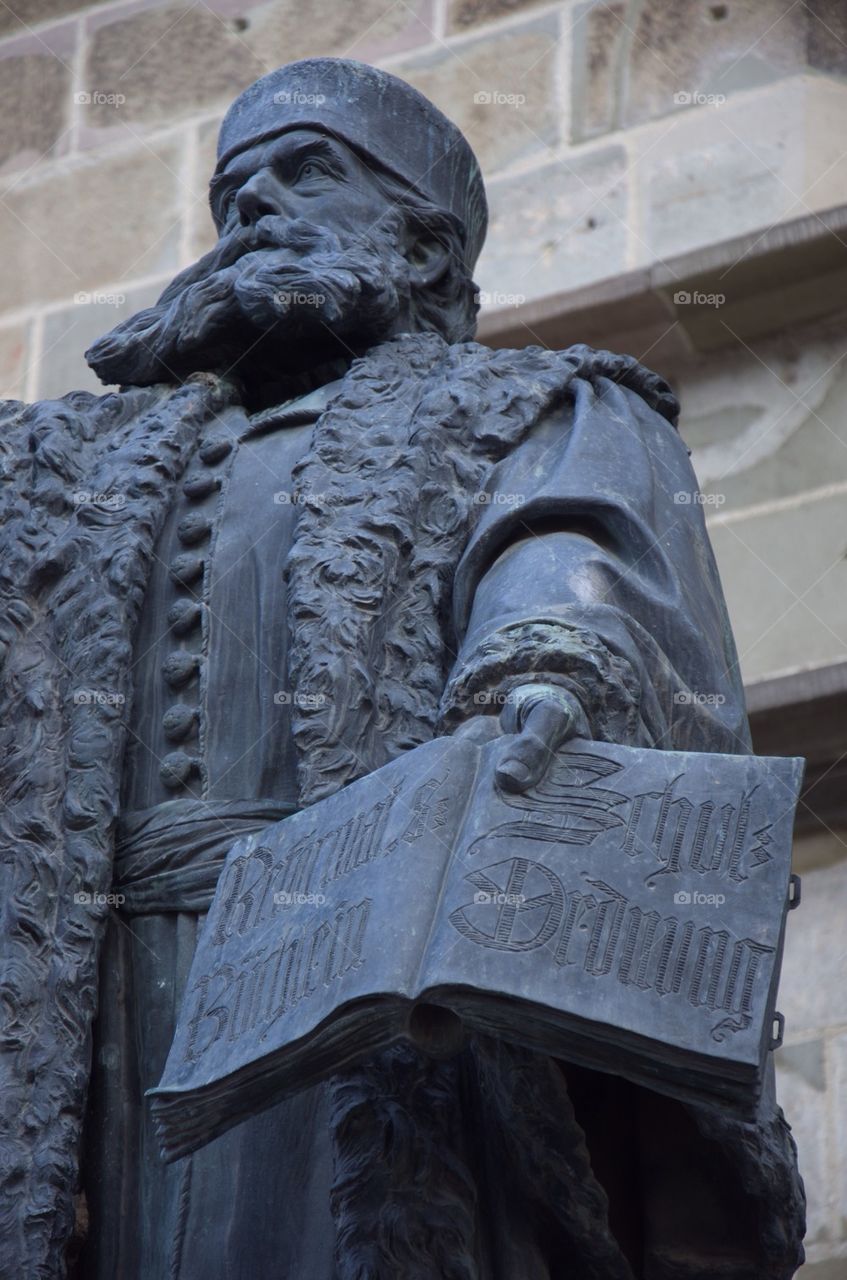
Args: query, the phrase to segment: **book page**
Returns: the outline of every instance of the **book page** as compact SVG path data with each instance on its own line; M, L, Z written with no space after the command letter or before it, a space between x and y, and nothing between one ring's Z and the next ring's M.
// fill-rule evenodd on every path
M787 898L793 821L803 761L635 749L592 742L571 742L559 752L542 782L522 796L499 791L493 773L505 740L485 746L469 813L448 871L437 924L421 975L426 988L454 987L526 1001L593 1023L599 1036L614 1039L621 1031L652 1038L672 1051L694 1052L754 1068L760 1061L763 1040L769 1040L774 978L778 968Z
M444 873L472 789L479 748L464 741L443 738L423 745L330 798L241 841L230 851L198 944L165 1073L157 1092L198 1088L303 1039L344 1004L370 996L411 996L422 950L430 929ZM304 1088L308 1081L308 1064L304 1064Z

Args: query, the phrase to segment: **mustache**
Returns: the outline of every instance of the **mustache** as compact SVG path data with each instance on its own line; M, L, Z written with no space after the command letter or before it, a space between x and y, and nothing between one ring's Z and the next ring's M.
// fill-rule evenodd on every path
M103 381L143 385L180 377L184 372L212 368L215 361L235 363L246 344L252 346L275 325L285 324L289 338L321 322L326 330L384 324L400 305L400 296L408 286L408 265L396 245L400 219L389 217L366 233L342 238L335 232L304 220L267 215L251 225L232 227L206 254L175 277L154 305L119 325L85 352L89 364Z
M267 215L253 224L237 227L222 236L211 250L175 277L163 292L152 310L168 305L194 285L203 283L221 271L234 267L253 254L277 251L290 251L300 255L321 252L328 254L341 253L343 249L339 238L325 229L300 219L291 221L277 215Z

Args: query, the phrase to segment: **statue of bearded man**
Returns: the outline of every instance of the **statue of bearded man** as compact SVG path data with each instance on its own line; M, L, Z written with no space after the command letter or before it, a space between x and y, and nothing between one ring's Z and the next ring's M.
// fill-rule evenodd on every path
M736 656L687 452L675 430L676 403L666 384L631 359L589 349L493 351L472 342L477 305L472 273L487 227L480 168L459 130L405 82L356 62L316 58L268 74L239 97L224 119L210 194L218 245L169 285L159 301L93 345L88 362L116 393L5 407L2 752L4 871L2 1092L7 1134L0 1163L3 1275L120 1280L729 1280L788 1279L802 1260L803 1200L792 1141L769 1082L755 1123L479 1036L446 1061L400 1045L264 1111L171 1166L161 1162L144 1094L161 1076L195 943L226 852L238 837L283 819L440 733L505 734L499 783L519 792L540 780L553 750L571 734L648 748L742 752L750 750Z

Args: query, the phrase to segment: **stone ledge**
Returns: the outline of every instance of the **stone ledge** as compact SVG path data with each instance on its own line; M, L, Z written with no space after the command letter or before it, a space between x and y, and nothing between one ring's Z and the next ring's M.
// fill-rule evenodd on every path
M808 762L796 827L798 833L807 833L846 826L847 822L847 660L751 683L745 689L755 752L764 755L802 755Z
M807 1246L807 1262L797 1273L795 1280L843 1280L847 1274L847 1242L841 1242L832 1253L830 1245Z
M43 35L45 27L50 30L47 25L70 17L74 17L89 9L114 3L114 0L5 0L0 6L0 38L13 37L32 33L36 28L39 36Z
M512 307L481 315L478 340L492 347L524 347L533 343L560 349L577 342L615 350L650 347L650 365L665 373L683 351L712 351L741 339L748 340L781 330L788 326L837 313L847 293L847 204L817 214L811 214L671 258L664 263L627 272L581 288L559 292ZM722 306L692 301L697 295L707 297L724 294L726 299Z

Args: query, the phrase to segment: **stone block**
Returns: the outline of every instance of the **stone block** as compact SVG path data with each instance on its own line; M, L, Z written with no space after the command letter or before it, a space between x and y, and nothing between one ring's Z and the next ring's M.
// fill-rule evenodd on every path
M847 74L847 10L841 0L805 0L803 7L807 18L806 41L806 53L809 67L829 73Z
M842 1245L830 1257L821 1259L813 1258L796 1273L795 1280L845 1280L847 1276L847 1245Z
M477 273L484 309L494 309L560 290L578 287L623 270L627 248L627 197L624 173L626 157L622 147L608 147L596 152L546 165L514 179L504 179L489 185L491 217L488 237Z
M70 128L70 96L76 36L76 24L64 23L38 36L28 34L0 44L0 173L30 167L42 160L51 159L68 149Z
M0 282L0 311L66 298L105 283L162 273L177 268L182 194L177 174L181 159L180 144L170 141L115 154L10 186L0 193L0 239L7 259L17 269L4 273Z
M777 1096L792 1130L798 1150L798 1164L805 1184L807 1197L807 1242L811 1244L831 1238L831 1188L828 1176L831 1158L832 1137L828 1123L830 1098L825 1077L825 1045L821 1038L785 1046L776 1052Z
M847 967L847 940L843 923L847 917L847 848L843 848L841 859L833 865L805 872L802 876L802 899L799 907L788 919L778 1006L786 1017L786 1036L789 1042L796 1036L819 1034L829 1027L847 1024L847 984L843 981Z
M834 82L823 77L803 77L803 106L799 109L802 127L802 139L792 158L789 180L796 202L795 213L822 211L847 202L847 176L844 164L844 125L847 118L847 85Z
M385 4L383 0L359 0L354 4L340 4L335 0L311 0L306 14L298 0L256 0L246 3L236 5L247 24L242 31L242 38L255 55L265 61L267 70L297 58L316 56L337 56L372 62L432 43L436 21L434 0L406 0L401 4Z
M671 125L666 122L639 132L632 140L635 179L640 196L643 242L639 247L639 262L655 261L780 221L793 202L783 177L792 145L797 146L801 135L795 114L785 109L784 89L762 93L743 103L708 107L680 115Z
M612 4L597 0L592 0L574 11L572 27L571 88L571 137L573 141L580 141L614 128L618 117L619 83L619 70L622 45L626 44L629 35L626 0L613 0Z
M123 120L137 127L226 106L248 83L285 62L316 54L354 57L366 61L432 41L432 0L415 0L410 4L386 6L381 0L363 0L355 6L339 5L333 0L315 0L306 18L296 0L211 0L203 5L134 3L90 17L84 88L89 97L83 121L83 143L91 145L103 130L112 130Z
M448 0L448 34L462 32L478 25L516 14L535 6L544 0Z
M840 0L818 0L810 4L786 6L779 0L736 0L732 3L692 6L688 0L649 0L641 5L629 0L592 0L574 11L570 81L574 92L574 138L583 138L611 128L628 127L749 90L810 69L841 76L847 74L847 14Z
M28 352L29 352L31 323L9 325L0 329L0 400L24 398Z
M631 34L626 55L625 96L621 122L626 126L692 107L713 95L728 97L741 90L765 84L806 66L807 17L804 5L788 6L780 0L735 0L731 3L693 6L686 0L647 0L637 15L630 7Z
M716 516L709 525L740 657L740 668L746 682L801 668L842 660L847 639L847 536L844 519L847 490L837 487L833 493L814 494L752 510Z
M208 185L216 164L216 148L220 119L216 118L198 126L192 144L193 150L189 221L190 229L189 244L192 261L208 251L214 244L217 237L208 202Z
M86 25L87 44L83 86L87 99L80 114L86 142L92 142L92 132L113 129L125 121L130 125L157 124L194 113L216 102L229 100L267 69L243 39L237 20L215 12L213 6L203 5L134 3L91 16Z
M847 195L843 165L839 164L840 125L847 107L847 88L821 80L798 76L718 106L707 106L680 115L669 125L666 121L639 131L632 137L633 169L639 194L639 225L644 227L639 262L644 264L772 226L781 221L843 203Z
M0 36L24 34L43 23L53 19L65 18L79 10L92 8L112 3L112 0L5 0L0 7ZM45 36L44 32L39 29L38 36Z
M703 492L711 495L709 507L727 512L735 508L781 499L847 479L847 373L840 358L843 352L844 317L801 327L790 334L745 343L729 341L725 348L697 357L678 371L675 382L682 403L681 434L693 451L693 461Z
M445 47L436 52L392 66L392 70L415 85L462 129L476 153L486 176L533 155L544 157L559 139L561 110L557 95L555 65L559 33L559 15L553 14L509 30L508 35L496 35Z
M96 340L124 319L153 304L166 286L168 279L164 277L160 283L129 288L94 290L82 294L78 300L66 307L48 314L44 320L36 373L36 397L40 399L57 398L73 390L88 390L102 393L106 390L84 360L84 351Z

